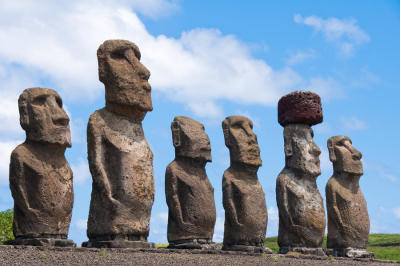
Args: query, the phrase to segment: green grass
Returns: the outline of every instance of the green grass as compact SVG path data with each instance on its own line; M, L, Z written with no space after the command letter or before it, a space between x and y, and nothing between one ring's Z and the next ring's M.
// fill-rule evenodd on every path
M157 244L157 246L156 244L157 248L166 248L170 245L168 244Z
M389 260L395 260L400 261L400 234L369 234L369 241L367 250L375 253L375 257L378 259ZM270 237L265 239L264 245L269 248L275 253L279 253L279 247L277 241L277 237ZM326 236L324 238L323 245L324 249L326 246Z

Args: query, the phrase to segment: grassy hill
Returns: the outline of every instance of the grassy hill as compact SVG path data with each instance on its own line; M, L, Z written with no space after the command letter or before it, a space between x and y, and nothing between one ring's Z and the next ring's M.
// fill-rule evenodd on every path
M370 234L369 239L368 246L367 250L375 253L376 259L392 260L396 260L400 261L400 234ZM272 251L277 253L279 251L279 247L277 243L277 237L269 237L271 238L266 238L265 242L265 246L270 248ZM323 247L326 247L326 236L323 243Z

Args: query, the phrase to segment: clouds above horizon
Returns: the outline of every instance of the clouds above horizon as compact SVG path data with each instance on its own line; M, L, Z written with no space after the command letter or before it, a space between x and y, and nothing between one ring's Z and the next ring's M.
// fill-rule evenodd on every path
M294 17L294 21L299 24L303 24L311 27L315 30L313 31L322 33L326 41L334 43L338 48L340 53L345 56L349 56L353 55L356 47L361 45L370 41L369 35L363 30L359 26L357 20L352 18L348 19L340 19L332 17L325 19L314 15L305 17L297 13Z

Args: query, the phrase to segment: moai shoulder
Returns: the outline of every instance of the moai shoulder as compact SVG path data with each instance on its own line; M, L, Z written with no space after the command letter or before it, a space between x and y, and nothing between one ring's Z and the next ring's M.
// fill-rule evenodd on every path
M73 241L67 239L71 218L74 198L73 189L73 177L71 169L64 155L65 149L71 146L71 141L68 116L62 107L62 100L55 90L44 88L31 88L25 90L20 96L18 101L20 116L20 124L26 132L26 141L15 148L11 155L10 166L10 186L14 202L14 211L13 232L16 238L8 244L19 245L74 246Z
M326 187L326 192L328 219L328 236L327 247L333 249L336 256L365 257L373 257L373 253L367 252L366 249L368 241L369 231L370 225L366 202L359 185L359 179L363 173L363 169L361 161L362 154L352 145L352 141L347 136L333 136L328 141L328 148L334 171L333 175L329 180Z
M87 233L89 241L82 244L86 247L154 247L154 243L148 243L149 225L152 205L154 201L153 155L144 135L141 122L144 118L147 112L153 109L151 99L151 88L148 82L150 71L140 63L141 55L139 49L134 43L123 40L109 40L103 43L97 51L99 70L99 80L105 84L106 107L95 112L91 116L88 123L87 133L89 166L93 181Z
M171 125L173 140L173 144L175 148L175 160L168 165L165 176L165 187L166 199L169 210L168 225L168 232L167 234L170 248L193 248L206 249L213 248L212 239L216 218L216 212L214 198L214 190L207 176L205 168L206 163L211 161L211 151L210 142L202 124L187 117L179 116L174 118L174 120Z
M321 122L323 118L322 113L321 102L319 96L311 92L297 91L282 97L278 104L278 121L284 128L284 137L285 167L278 176L276 186L276 195L279 212L279 225L278 242L281 254L290 251L320 255L324 255L321 247L324 235L326 221L323 200L316 185L316 178L321 174L319 156L321 151L313 139L313 131L311 126Z
M262 163L260 156L260 151L256 136L252 129L253 125L252 121L245 117L241 116L230 116L225 119L222 124L226 146L229 148L231 165L224 173L223 178L223 204L225 211L225 220L224 243L223 249L228 250L237 250L253 252L261 252L270 253L269 249L263 247L267 226L268 218L264 192L258 179L257 172Z

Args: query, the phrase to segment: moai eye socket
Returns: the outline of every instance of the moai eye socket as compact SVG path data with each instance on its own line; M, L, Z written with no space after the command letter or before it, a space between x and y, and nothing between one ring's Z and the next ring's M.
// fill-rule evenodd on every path
M47 98L47 96L45 95L41 95L36 97L35 97L32 102L32 104L37 105L41 105L39 106L45 105Z

